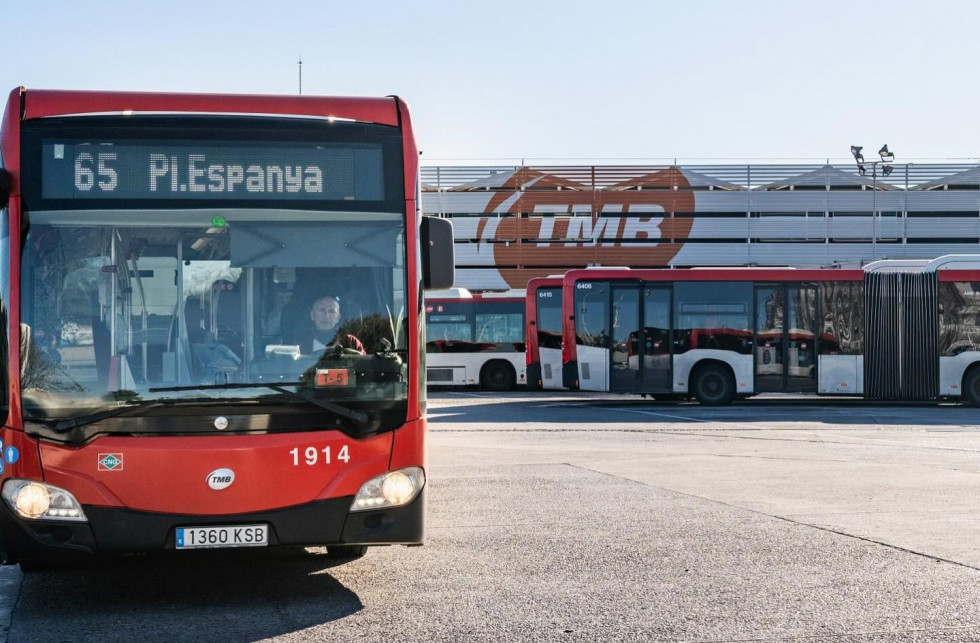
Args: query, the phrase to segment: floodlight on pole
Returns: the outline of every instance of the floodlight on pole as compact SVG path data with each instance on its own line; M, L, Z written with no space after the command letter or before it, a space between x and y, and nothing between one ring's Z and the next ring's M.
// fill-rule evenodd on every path
M877 220L878 216L876 199L877 193L877 165L882 164L882 176L887 177L892 173L894 168L890 163L894 161L895 155L888 150L887 143L878 150L881 161L871 161L872 171L872 249L873 259L877 261ZM866 164L862 152L863 147L852 145L850 151L855 160L860 176L866 176Z
M864 158L862 152L863 146L858 146L852 145L850 148L852 154L856 162L859 172L862 176L866 174L866 169L864 165Z

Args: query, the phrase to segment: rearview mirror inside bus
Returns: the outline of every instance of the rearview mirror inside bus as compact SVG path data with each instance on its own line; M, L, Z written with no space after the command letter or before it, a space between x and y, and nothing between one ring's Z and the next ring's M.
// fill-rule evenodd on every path
M454 262L453 229L450 220L427 216L422 218L421 229L422 273L423 286L426 290L451 288L454 283Z

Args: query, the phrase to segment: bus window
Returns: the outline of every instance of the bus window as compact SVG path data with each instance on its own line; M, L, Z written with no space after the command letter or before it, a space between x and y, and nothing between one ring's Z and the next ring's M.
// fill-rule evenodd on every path
M524 319L523 306L520 301L504 305L494 305L493 309L480 311L475 314L476 342L502 343L524 343ZM482 308L487 305L483 302L480 307Z
M864 284L860 282L825 282L818 285L819 301L819 308L822 319L820 334L819 349L821 355L858 355L864 352Z
M733 351L742 354L750 354L752 350L752 330L750 324L749 306L752 299L752 285L744 282L710 283L705 282L676 282L675 287L675 355L692 349L707 348Z
M949 282L940 284L940 355L953 356L968 351L980 351L980 282Z
M561 288L543 288L538 291L537 306L537 337L540 348L562 349ZM548 296L541 296L543 294Z
M608 347L610 339L609 330L609 288L607 283L593 282L580 282L576 284L575 296L575 326L576 342L581 345L589 346Z

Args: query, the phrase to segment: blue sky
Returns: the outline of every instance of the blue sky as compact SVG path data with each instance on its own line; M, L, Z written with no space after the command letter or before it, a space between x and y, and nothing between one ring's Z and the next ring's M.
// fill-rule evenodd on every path
M4 91L17 87L256 93L297 93L299 56L303 56L303 94L344 95L401 95L412 106L424 162L554 160L573 163L636 159L696 162L848 160L851 143L872 152L886 142L900 161L945 159L974 160L980 156L977 115L980 92L974 66L980 3L948 0L887 2L719 0L632 1L358 2L307 1L253 2L108 0L96 2L33 1L5 3L3 43L7 58L0 74Z

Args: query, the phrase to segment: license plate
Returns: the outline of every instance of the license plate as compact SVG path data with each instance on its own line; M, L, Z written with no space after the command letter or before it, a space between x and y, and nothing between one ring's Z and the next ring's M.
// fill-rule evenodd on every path
M217 548L264 546L268 546L268 525L230 525L222 526L181 527L176 529L176 549Z

